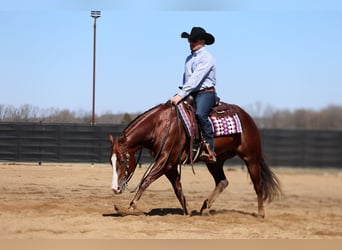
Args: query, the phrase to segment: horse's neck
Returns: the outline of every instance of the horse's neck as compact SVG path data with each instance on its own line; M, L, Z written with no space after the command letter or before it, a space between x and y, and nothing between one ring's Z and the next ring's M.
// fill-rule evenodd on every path
M156 123L154 122L162 118L161 114L165 109L165 105L158 105L140 115L125 129L124 133L126 138L127 144L129 144L129 147L138 150L139 148L146 147L148 148L152 140L154 139L152 131L155 131Z

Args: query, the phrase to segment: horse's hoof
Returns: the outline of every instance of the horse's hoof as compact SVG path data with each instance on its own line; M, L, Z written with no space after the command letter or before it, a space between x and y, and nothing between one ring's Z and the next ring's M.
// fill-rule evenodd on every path
M265 219L265 214L257 214L256 217L261 219Z
M133 208L134 207L124 208L117 205L114 205L114 207L115 211L119 214L117 215L123 216L135 215L134 216L144 215L144 212L138 210Z
M250 214L252 215L252 216L259 219L260 217L260 219L264 219L265 218L265 214L257 213L254 212Z
M200 211L200 215L203 216L210 216L210 210L208 209L204 209Z
M264 219L265 217L265 213L263 209L257 212L259 213L255 216L258 218L260 218Z
M209 215L209 211L208 200L207 198L203 203L203 204L200 210L200 215L208 216Z

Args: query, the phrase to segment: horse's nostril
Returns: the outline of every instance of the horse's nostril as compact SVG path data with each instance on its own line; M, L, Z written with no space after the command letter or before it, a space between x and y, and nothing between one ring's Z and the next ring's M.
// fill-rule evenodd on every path
M121 192L119 188L117 189L113 189L111 190L115 193L113 194L120 194Z

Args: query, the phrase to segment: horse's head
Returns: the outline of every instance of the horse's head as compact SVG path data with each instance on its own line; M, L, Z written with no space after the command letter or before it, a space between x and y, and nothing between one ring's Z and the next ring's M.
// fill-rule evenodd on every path
M113 177L112 178L112 189L115 194L121 194L124 190L128 182L132 176L135 168L135 161L134 154L130 154L128 147L124 139L114 139L112 135L109 135L109 139L111 143L111 147L110 162L112 166Z

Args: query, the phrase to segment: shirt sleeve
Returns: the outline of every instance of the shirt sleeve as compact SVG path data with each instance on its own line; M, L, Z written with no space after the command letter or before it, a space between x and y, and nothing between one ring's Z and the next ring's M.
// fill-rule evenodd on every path
M182 89L177 93L183 98L190 94L192 92L196 90L199 90L200 88L201 83L208 74L211 69L213 66L213 61L209 59L211 58L206 57L202 57L204 58L201 58L196 66L196 67L191 75L183 85Z

